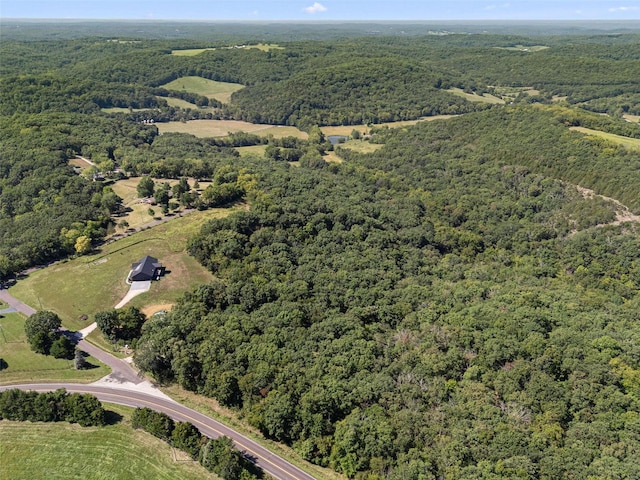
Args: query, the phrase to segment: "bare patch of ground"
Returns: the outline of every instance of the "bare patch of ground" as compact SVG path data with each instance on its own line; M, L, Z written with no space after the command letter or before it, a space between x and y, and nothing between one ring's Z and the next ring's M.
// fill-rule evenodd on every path
M596 194L593 190L577 185L576 186L577 189L583 197L583 198L588 199L596 197L596 196L614 204L616 208L615 210L616 220L610 223L609 225L617 225L628 222L640 222L640 215L637 215L631 212L629 208L612 198Z
M143 313L146 317L150 317L154 314L160 311L170 311L175 304L152 304L148 305L141 309L141 313Z

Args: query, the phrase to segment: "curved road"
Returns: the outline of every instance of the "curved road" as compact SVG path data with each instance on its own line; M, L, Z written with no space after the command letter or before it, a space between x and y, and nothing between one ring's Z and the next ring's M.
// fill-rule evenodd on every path
M252 440L211 418L172 400L138 390L127 389L126 384L138 386L146 381L129 364L83 339L77 331L78 347L110 367L113 372L106 377L115 382L107 386L65 383L53 383L10 385L0 386L0 391L15 388L25 390L50 391L63 388L72 393L90 393L102 401L136 407L148 407L165 413L175 420L192 422L205 436L214 438L224 435L232 439L238 449L242 451L268 474L279 480L314 480L314 477L276 455ZM5 289L0 289L0 299L4 300L11 308L21 312L28 316L34 314L36 310L14 298Z
M39 384L10 385L0 386L0 391L16 388L24 390L51 391L62 388L71 393L88 393L94 395L101 401L135 407L147 407L157 411L164 412L176 421L187 421L192 423L205 435L212 438L216 438L223 435L230 437L234 442L237 448L253 461L267 473L275 478L282 480L313 480L315 478L271 452L257 443L207 416L171 400L167 400L151 395L135 391L121 390L110 387L64 383L54 384L43 383Z

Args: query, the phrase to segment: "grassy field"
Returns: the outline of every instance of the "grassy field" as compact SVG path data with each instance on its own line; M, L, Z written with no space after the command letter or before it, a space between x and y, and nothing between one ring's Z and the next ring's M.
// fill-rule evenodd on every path
M241 84L215 81L195 76L181 77L160 87L171 90L192 92L209 98L213 98L223 103L229 103L232 94L245 87Z
M109 480L132 480L136 479L171 480L175 479L188 480L205 479L214 480L219 478L190 459L182 452L171 447L165 442L143 431L134 429L130 425L131 408L105 404L110 417L122 418L119 422L103 427L82 427L64 422L42 423L0 421L0 453L2 459L0 478L12 479Z
M285 49L277 44L257 44L255 45L249 45L234 47L223 47L221 48L228 49L236 48L241 49L257 49L263 51L267 51L275 49ZM213 51L217 48L202 48L200 49L192 49L172 50L171 54L178 56L193 56L198 55L206 51Z
M128 290L125 279L133 263L147 254L158 258L167 269L167 274L159 281L153 282L151 290L134 298L130 304L141 308L149 305L162 304L172 304L185 292L194 286L208 282L213 276L185 251L187 240L196 233L207 220L227 215L237 208L245 208L244 204L235 208L197 211L156 226L104 246L100 251L92 255L80 257L69 261L56 263L44 269L33 272L26 278L20 280L10 290L13 295L30 305L56 311L67 328L77 330L91 324L94 313L112 308L122 299ZM89 319L81 321L81 315L88 315ZM55 281L55 288L50 287Z
M173 107L186 109L188 108L193 109L197 109L201 108L194 104L189 102L182 99L170 97L165 97L159 96L158 98L165 99L168 105Z
M266 145L253 145L255 146L236 147L241 157L251 156L264 157L265 152L266 148Z
M130 111L137 112L148 110L152 110L150 109L133 109L122 107L112 107L108 108L101 108L101 111L105 113L129 113Z
M457 88L453 88L446 90L452 93L473 102L478 102L494 104L505 104L504 100L489 94L480 95L467 93L461 89Z
M214 399L202 396L173 385L169 387L163 387L162 391L178 402L218 420L259 443L291 463L299 467L319 480L346 480L346 477L334 471L305 461L291 448L283 444L265 438L255 429L248 425L246 421L238 418L237 413L222 406Z
M362 140L348 140L348 141L339 145L339 148L343 148L348 149L355 151L359 153L370 153L375 151L384 146L381 144L377 144Z
M640 121L640 116L627 114L624 114L623 117L626 120L632 122L639 123Z
M193 120L186 122L169 122L156 124L161 134L171 132L188 133L200 138L211 137L222 137L226 136L230 133L240 132L240 131L257 134L263 136L272 135L276 138L281 138L287 136L294 136L298 138L307 138L308 134L299 130L295 127L287 126L277 126L265 124L255 124L243 121L229 120Z
M97 367L85 370L74 370L73 361L55 358L35 353L31 351L26 339L24 331L24 317L16 313L0 315L0 324L2 328L0 335L0 357L7 363L8 367L0 372L0 384L6 384L22 382L46 381L55 382L70 381L88 383L107 375L110 371L107 367L93 358L88 358L88 362Z
M589 135L597 137L602 138L616 144L624 146L626 148L634 150L640 150L640 139L632 138L595 130L582 127L570 127L571 130L580 132Z

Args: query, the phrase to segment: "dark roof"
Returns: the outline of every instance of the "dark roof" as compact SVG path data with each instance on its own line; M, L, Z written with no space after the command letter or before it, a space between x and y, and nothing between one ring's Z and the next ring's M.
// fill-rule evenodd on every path
M148 280L153 278L156 274L157 269L161 269L162 267L161 263L155 258L150 256L145 256L138 262L132 264L131 280Z

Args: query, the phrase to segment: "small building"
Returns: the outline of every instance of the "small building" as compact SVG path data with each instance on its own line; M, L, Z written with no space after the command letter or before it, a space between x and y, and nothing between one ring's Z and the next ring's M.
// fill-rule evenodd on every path
M145 256L138 262L132 264L132 268L129 277L129 281L141 281L156 280L165 273L165 268L156 258L149 256Z

